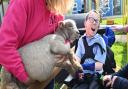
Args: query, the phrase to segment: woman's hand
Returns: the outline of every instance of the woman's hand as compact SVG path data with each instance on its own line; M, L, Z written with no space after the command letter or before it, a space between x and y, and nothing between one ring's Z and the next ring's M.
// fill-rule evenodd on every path
M112 82L111 79L112 76L110 75L105 75L103 78L103 85L106 87L110 87Z
M111 28L113 31L124 32L125 32L126 27L124 26L111 26Z
M106 87L113 87L113 85L117 77L118 76L106 75L103 77L103 85Z

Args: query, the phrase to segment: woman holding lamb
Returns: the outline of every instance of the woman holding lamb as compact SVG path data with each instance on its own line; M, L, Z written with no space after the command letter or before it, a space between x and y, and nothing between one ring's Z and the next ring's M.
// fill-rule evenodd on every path
M73 5L74 0L10 0L10 1L9 5L2 22L0 30L0 64L9 72L21 82L27 85L28 84L30 84L32 80L29 77L25 70L22 60L18 51L19 48L29 43L39 39L49 34L54 33L54 32L58 25L58 22L63 20L63 15L69 11ZM52 82L51 87L45 87L48 89L53 89L53 84Z

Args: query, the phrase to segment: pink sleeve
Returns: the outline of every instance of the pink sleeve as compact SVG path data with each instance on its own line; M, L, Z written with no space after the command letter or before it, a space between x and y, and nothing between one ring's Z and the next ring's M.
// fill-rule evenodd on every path
M11 3L10 2L9 8L8 8L3 20L3 22L0 29L0 64L4 66L6 70L7 70L11 73L22 82L26 81L28 77L27 73L25 71L24 66L23 64L20 56L17 49L18 45L19 39L24 33L25 32L26 24L27 15L25 5L23 3L26 1L24 0L16 0Z
M59 15L59 21L60 21L64 20L64 16L63 15Z

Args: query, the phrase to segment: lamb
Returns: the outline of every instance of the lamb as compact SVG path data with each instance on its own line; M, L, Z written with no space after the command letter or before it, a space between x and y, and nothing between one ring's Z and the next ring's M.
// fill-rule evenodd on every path
M74 67L69 70L75 69L72 71L82 70L82 68L80 64L75 62L73 56L72 52L70 50L70 44L66 43L67 42L72 42L79 37L79 32L74 21L69 19L61 22L56 31L55 34L51 34L46 36L43 38L39 40L26 45L20 48L19 51L20 54L24 64L27 72L29 76L30 77L34 80L37 80L41 82L47 80L47 79L50 75L54 67L57 66L57 61L58 61L55 56L57 54L64 55L68 57L70 61L73 66ZM59 66L61 67L60 63ZM65 66L63 65L62 65L63 67Z
M20 54L23 60L23 62L25 66L26 70L29 75L33 80L44 81L49 77L53 69L54 68L57 61L55 56L56 54L67 55L67 54L70 55L70 45L69 44L65 44L65 41L69 41L72 42L79 37L79 33L77 28L73 20L65 20L65 21L60 23L59 27L55 33L56 34L53 34L46 36L43 38L37 41L31 43L19 49ZM72 56L68 56L70 57ZM71 59L73 58L69 58ZM31 63L30 61L31 59ZM31 54L33 55L30 55Z

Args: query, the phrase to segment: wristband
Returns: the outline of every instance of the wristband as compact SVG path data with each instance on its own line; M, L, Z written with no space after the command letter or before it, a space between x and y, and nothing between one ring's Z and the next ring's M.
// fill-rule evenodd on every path
M90 63L88 64L82 64L83 70L89 70L94 71L95 69L95 63Z

